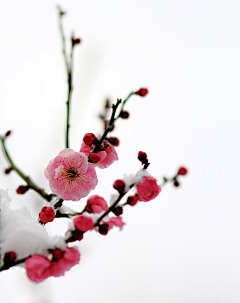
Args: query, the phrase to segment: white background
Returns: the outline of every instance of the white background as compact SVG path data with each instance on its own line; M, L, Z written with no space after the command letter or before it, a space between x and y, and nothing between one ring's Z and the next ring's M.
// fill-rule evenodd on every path
M64 33L69 39L72 29L83 41L75 50L70 144L73 149L79 150L82 138L86 132L102 133L102 126L97 117L107 97L113 102L142 87L149 87L149 93L144 99L134 95L126 106L131 116L129 120L119 121L113 134L119 136L121 143L118 149L119 160L106 170L98 170L99 184L95 192L109 200L114 180L122 177L124 173L134 172L140 167L136 157L139 150L147 152L150 162L149 172L161 182L163 176L171 177L179 167L185 165L190 173L181 179L179 189L168 184L156 200L124 209L124 231L112 230L106 237L89 232L78 245L81 252L81 262L60 278L51 278L38 285L28 280L24 270L16 268L0 274L1 302L36 303L61 303L65 302L100 303L136 302L187 303L240 303L240 224L239 163L240 147L239 143L240 117L239 95L240 67L239 53L240 49L240 1L208 0L183 1L131 0L114 1L106 0L76 1L67 0L60 3L68 13L64 18ZM52 1L9 0L2 3L0 14L1 25L0 36L0 131L3 135L9 128L14 131L6 144L16 164L49 192L48 183L43 174L45 167L65 146L65 106L67 87L65 68L61 51L61 41L58 26L56 3ZM24 182L14 173L7 176L0 173L1 188L8 189L15 207L28 206L36 217L42 206L42 201L33 191L23 196L15 195L15 189ZM63 235L66 227L57 224L51 230ZM83 200L67 204L79 210L84 204ZM0 160L1 172L8 166L2 154Z

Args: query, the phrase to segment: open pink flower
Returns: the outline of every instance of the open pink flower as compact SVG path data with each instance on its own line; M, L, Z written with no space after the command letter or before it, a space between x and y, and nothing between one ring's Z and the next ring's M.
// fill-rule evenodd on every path
M63 253L61 257L57 260L55 260L53 259L51 263L50 270L51 276L58 277L64 275L65 271L68 271L70 268L79 263L80 259L80 255L79 251L76 248L72 247L68 247Z
M142 181L137 184L137 192L139 200L142 201L147 202L157 197L161 190L160 186L157 184L157 180L153 177L149 176L145 176L142 180Z
M97 195L93 195L95 196L90 197L87 202L86 208L85 208L87 212L92 213L99 213L103 212L103 211L108 209L108 206L104 198L101 197Z
M69 148L67 148L60 152L58 156L54 159L50 161L47 167L44 172L46 177L49 181L49 185L52 191L63 199L66 200L78 201L82 198L87 196L91 190L95 188L98 182L95 169L93 164L89 163L84 153L80 152L76 152Z
M80 254L77 249L73 247L69 247L64 252L57 248L53 252L53 258L51 261L47 258L43 256L35 253L32 257L28 258L25 262L27 274L30 280L37 283L41 282L47 278L51 276L58 277L64 275L65 271L67 271L73 266L79 263L80 259Z
M26 267L27 275L31 281L38 283L43 281L43 280L47 278L51 275L49 269L51 265L51 261L45 257L43 256L38 254L34 254L32 257L28 258L25 262Z
M108 142L107 140L103 140L103 142L101 145L101 150L96 153L99 157L99 161L96 163L94 165L100 168L106 168L110 165L116 160L118 160L117 152L116 151L113 145ZM80 151L86 155L88 155L92 152L93 152L95 145L90 146L85 144L83 141Z

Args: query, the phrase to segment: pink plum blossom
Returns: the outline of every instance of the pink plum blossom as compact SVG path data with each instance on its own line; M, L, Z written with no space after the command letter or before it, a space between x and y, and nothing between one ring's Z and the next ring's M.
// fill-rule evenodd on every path
M94 223L91 217L86 216L82 215L79 216L74 219L74 224L76 229L84 233L85 232L92 228L94 225Z
M97 195L93 195L95 196L90 197L87 202L86 208L85 208L87 212L92 213L99 213L103 212L103 211L108 209L108 206L104 198L101 197Z
M46 177L49 181L49 185L53 193L56 194L63 199L66 200L78 201L82 198L87 196L91 190L95 188L98 182L95 169L93 164L89 163L87 158L84 153L80 152L76 152L69 148L67 148L60 152L58 156L54 159L50 161L47 167L44 172Z
M34 254L32 257L28 258L25 262L27 274L28 278L32 281L37 283L42 282L42 281L50 276L50 272L49 269L51 265L51 261L50 260L43 256L38 254Z
M159 194L161 190L160 186L157 184L157 180L154 177L150 176L147 176L143 177L142 181L137 184L137 191L138 197L140 201L147 202L157 197Z
M50 270L51 276L58 277L64 275L65 271L68 271L70 268L79 263L80 259L80 255L79 250L73 247L68 247L63 253L61 257L57 260L55 260L53 259L51 263Z
M73 247L69 247L64 252L57 248L53 252L53 256L52 261L42 255L36 254L29 258L25 262L27 275L31 281L38 283L42 281L51 276L58 277L64 275L65 271L67 271L73 266L79 263L80 259L80 254L77 249Z
M106 168L110 165L116 160L118 160L117 152L116 151L113 145L108 142L107 140L103 140L100 151L96 152L96 153L99 157L99 161L96 163L94 165L102 169L102 168ZM83 141L80 151L86 155L88 155L92 152L93 152L95 145L90 146L85 144Z

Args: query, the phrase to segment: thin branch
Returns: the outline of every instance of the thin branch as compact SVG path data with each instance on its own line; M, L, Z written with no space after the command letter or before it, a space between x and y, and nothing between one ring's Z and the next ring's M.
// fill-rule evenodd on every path
M8 263L4 264L1 268L0 266L0 272L6 270L7 270L12 267L25 262L27 259L31 257L31 255L29 255L29 256L15 261L7 264Z
M60 32L62 40L62 50L64 58L66 68L67 74L69 70L69 66L66 53L66 45L64 31L63 33L62 18L61 9L59 5L57 5L59 18L59 24Z
M109 209L105 211L98 219L94 225L94 226L98 226L102 219L112 211L116 206L119 202L127 193L135 184L131 184L129 187L129 188L126 192L120 193L118 198L117 199L111 206L112 207L107 208Z
M66 148L69 148L70 144L69 143L69 138L70 118L70 105L72 90L72 82L73 62L73 50L74 46L73 39L73 34L72 32L71 39L71 44L70 63L68 60L66 52L66 44L65 37L63 29L62 20L62 12L60 7L58 4L57 9L58 7L59 17L59 27L62 40L62 50L65 64L66 68L68 83L68 88L67 99L66 103L67 109L66 114L67 112L66 123L66 129L65 144Z
M51 201L52 197L52 195L45 192L44 189L39 187L30 177L25 175L14 163L8 152L5 143L5 139L7 138L1 137L0 138L0 139L4 153L12 169L28 184L29 188L35 191L36 192L43 198L49 202Z
M116 105L114 103L112 106L112 113L109 123L102 136L98 143L95 147L93 151L93 153L95 153L100 150L101 145L104 140L109 132L111 131L114 125L115 119L115 117L116 111L121 102L122 102L121 99L118 99Z

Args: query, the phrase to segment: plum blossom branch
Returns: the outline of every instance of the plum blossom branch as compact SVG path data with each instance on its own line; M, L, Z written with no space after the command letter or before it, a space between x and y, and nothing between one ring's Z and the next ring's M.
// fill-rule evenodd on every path
M43 198L49 202L52 198L52 195L45 192L44 189L39 187L30 177L25 175L14 163L7 150L5 143L6 136L4 137L0 137L0 139L4 153L11 167L11 169L15 171L28 185L28 187L36 192Z
M6 270L7 270L12 267L25 262L27 259L31 257L31 255L30 255L26 257L15 261L14 262L6 263L1 267L0 268L0 272Z
M73 50L75 43L76 45L74 38L74 34L72 31L71 40L71 47L70 60L69 62L67 57L66 50L66 44L65 37L63 29L62 20L63 13L59 5L56 7L58 8L59 16L59 24L60 32L62 40L62 50L65 64L66 68L68 83L68 91L66 104L67 108L66 127L66 131L65 144L67 149L69 146L69 138L70 118L70 105L72 90L73 90L72 83L73 63ZM79 40L78 44L81 41Z
M100 216L94 225L94 226L98 226L102 219L106 216L113 210L114 210L116 206L119 202L127 193L135 184L132 184L130 185L128 190L124 192L120 192L119 195L119 196L113 204Z
M116 121L121 117L121 113L126 103L129 99L131 96L135 94L135 92L131 92L126 99L122 102L122 100L118 98L116 104L113 104L112 107L112 112L110 120L107 127L106 128L101 138L98 143L95 147L93 151L93 153L95 153L100 150L100 147L102 143L108 134L113 128ZM118 106L122 103L122 105L118 115L115 117Z

